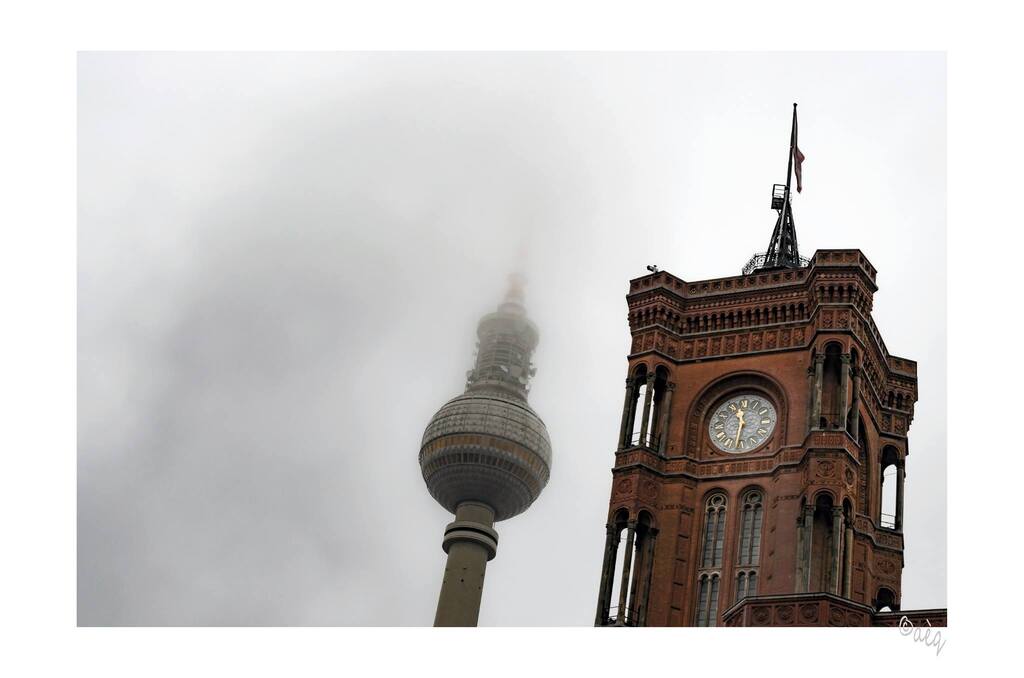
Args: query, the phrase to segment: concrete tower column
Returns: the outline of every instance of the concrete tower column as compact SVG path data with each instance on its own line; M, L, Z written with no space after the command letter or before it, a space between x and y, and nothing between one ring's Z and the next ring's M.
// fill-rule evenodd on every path
M825 358L824 354L819 354L815 356L814 365L815 371L813 397L812 420L812 428L818 429L821 413L823 373L823 367Z
M846 430L848 407L848 395L850 379L850 368L852 359L850 353L845 353L840 356L841 360L841 369L839 394L840 398L839 407L839 430Z
M448 556L434 623L438 627L446 626L461 627L476 626L478 620L486 563L496 555L498 533L492 528L495 512L490 507L478 502L463 502L457 508L454 521L446 527L443 543L443 547Z

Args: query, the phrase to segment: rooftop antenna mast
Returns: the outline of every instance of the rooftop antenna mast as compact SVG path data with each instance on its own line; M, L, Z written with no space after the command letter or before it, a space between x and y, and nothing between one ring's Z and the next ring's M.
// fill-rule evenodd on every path
M773 187L772 208L778 211L778 217L768 249L764 255L755 256L744 270L745 274L758 269L783 268L795 268L800 267L805 264L799 254L797 239L792 211L791 196L791 183L794 170L794 157L796 161L797 191L802 191L801 172L801 165L803 157L797 146L797 104L794 103L786 182L785 186L776 183Z

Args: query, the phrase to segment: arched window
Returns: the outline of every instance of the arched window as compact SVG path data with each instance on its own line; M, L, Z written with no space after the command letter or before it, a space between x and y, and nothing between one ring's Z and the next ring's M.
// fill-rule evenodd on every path
M762 493L757 490L751 490L744 495L742 508L739 556L738 564L742 566L757 566L759 562L760 545L763 514Z
M737 602L747 596L755 596L757 593L757 571L741 571L737 577L737 585L736 600Z
M879 479L881 486L879 490L880 500L880 509L879 520L882 527L893 529L897 529L898 501L899 488L898 469L899 457L896 448L887 445L883 450L880 462L880 470Z
M716 568L721 567L725 527L726 507L725 495L717 494L709 498L706 507L702 568Z
M720 580L719 573L701 574L699 582L696 626L713 626L717 625L718 592Z
M839 344L833 342L826 345L821 388L821 394L820 427L824 429L836 428L840 420L841 355L841 348Z
M757 595L757 583L763 516L763 495L761 491L755 489L747 492L743 497L740 521L738 560L739 571L737 576L736 597L737 601L747 596Z
M899 606L896 602L895 592L882 586L878 591L873 602L875 609L880 612L887 611L899 611Z
M718 602L726 521L727 500L723 493L715 493L706 500L703 540L698 578L698 594L695 622L697 626L717 626Z

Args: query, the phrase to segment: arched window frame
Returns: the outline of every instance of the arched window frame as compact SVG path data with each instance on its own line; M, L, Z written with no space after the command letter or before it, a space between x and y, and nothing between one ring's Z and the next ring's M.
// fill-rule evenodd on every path
M742 495L737 551L737 567L735 600L738 601L745 597L757 594L758 575L764 516L764 492L759 488L751 488Z
M716 626L719 607L724 546L726 528L728 500L724 492L717 491L710 494L705 502L704 520L697 578L697 600L694 614L695 626Z
M884 445L879 458L877 483L878 503L878 510L877 519L880 526L886 529L898 529L898 515L901 509L899 505L901 490L898 486L898 471L902 461L897 448L892 445ZM894 513L887 513L886 508L890 508ZM891 503L891 508L885 505Z

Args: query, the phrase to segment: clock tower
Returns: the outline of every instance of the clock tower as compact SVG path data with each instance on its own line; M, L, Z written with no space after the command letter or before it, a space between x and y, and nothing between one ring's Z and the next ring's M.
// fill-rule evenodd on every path
M916 362L889 353L871 314L877 273L861 250L819 250L809 259L799 257L788 184L775 187L772 206L779 214L768 252L754 257L738 276L691 282L658 270L630 281L627 302L632 345L627 361L624 402L616 449L595 622L598 626L850 626L895 625L904 614L915 624L945 625L946 610L900 611L904 542L903 501L909 430L917 397ZM796 150L795 110L790 166Z

